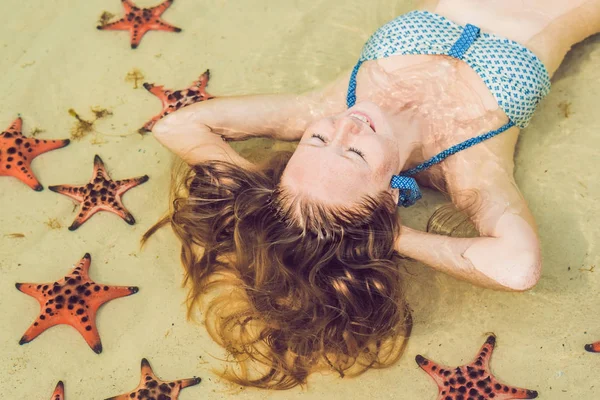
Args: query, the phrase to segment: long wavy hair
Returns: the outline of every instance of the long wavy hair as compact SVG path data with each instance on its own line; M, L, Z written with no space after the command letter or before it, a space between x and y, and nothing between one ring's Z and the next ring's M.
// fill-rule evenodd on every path
M182 244L181 260L185 269L184 285L189 286L188 317L200 306L209 335L226 349L236 365L219 372L222 377L241 385L273 389L288 389L305 383L309 374L316 371L334 370L341 376L355 376L369 369L390 366L401 357L412 328L411 314L404 296L401 258L393 246L401 230L393 198L388 192L364 199L351 207L329 207L289 191L278 183L292 152L280 152L255 169L249 170L228 162L211 161L188 167L181 162L173 171L171 211L143 236L143 243L160 227L170 224Z

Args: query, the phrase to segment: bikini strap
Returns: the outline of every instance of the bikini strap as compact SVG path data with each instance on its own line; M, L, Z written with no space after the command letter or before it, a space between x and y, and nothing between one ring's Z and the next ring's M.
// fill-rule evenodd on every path
M486 133L466 140L443 151L421 164L411 169L402 172L398 175L393 175L390 183L392 188L396 188L400 190L400 196L398 204L407 207L411 206L422 196L416 180L412 176L431 167L432 166L441 162L452 155L482 142L495 136L507 130L515 125L514 122L509 120L507 123L498 129Z
M464 28L459 38L454 44L448 53L448 55L461 60L465 53L476 40L480 34L480 28L471 24L467 24Z
M364 60L360 59L352 70L350 78L349 83L347 94L347 101L346 99L347 107L349 108L355 105L356 101L356 92L357 84L356 79L358 71Z

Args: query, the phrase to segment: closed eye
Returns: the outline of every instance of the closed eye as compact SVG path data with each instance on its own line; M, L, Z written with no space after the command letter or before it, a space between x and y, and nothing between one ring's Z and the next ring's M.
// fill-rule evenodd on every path
M327 143L326 142L325 138L322 135L318 134L312 134L311 138L312 137L314 137L320 139L323 143Z
M355 153L361 157L364 161L364 153L361 151L353 147L350 147L348 150ZM318 134L312 134L311 138L312 137L318 138L320 140L324 143L326 143L326 140L322 135Z

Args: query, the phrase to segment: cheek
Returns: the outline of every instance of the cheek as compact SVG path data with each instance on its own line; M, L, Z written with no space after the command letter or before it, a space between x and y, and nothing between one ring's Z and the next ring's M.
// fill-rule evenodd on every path
M374 163L374 171L375 175L378 179L391 178L391 175L398 173L397 169L399 164L399 156L394 143L387 141L378 146L374 153L377 157Z

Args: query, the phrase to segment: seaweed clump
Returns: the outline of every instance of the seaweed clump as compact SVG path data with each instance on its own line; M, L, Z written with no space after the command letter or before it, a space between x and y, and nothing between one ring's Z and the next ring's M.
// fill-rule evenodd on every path
M68 110L69 114L74 117L77 121L71 130L71 138L74 140L78 140L84 137L91 132L95 131L94 127L94 123L98 120L106 117L112 115L112 113L110 110L98 107L94 107L90 109L94 115L94 119L90 121L84 119L73 109Z
M139 83L145 79L144 75L142 73L139 69L135 68L128 72L125 78L126 83L127 82L132 82L134 85L133 89L136 89L140 87Z
M98 20L98 24L101 26L104 26L108 24L109 22L115 15L109 12L105 11L101 14L101 15Z

